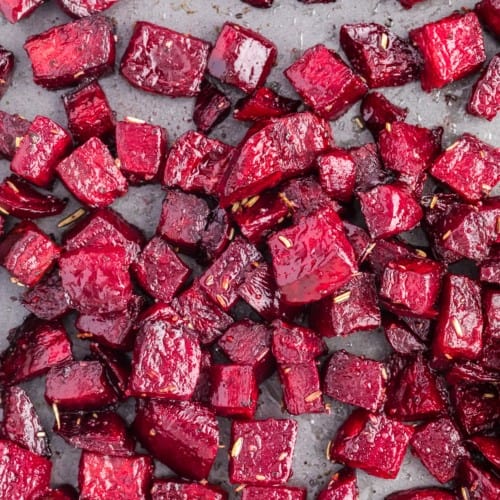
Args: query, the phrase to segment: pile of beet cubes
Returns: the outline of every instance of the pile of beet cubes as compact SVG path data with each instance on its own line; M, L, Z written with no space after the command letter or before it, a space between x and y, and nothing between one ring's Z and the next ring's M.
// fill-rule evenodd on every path
M442 486L392 493L390 500L497 500L500 496L499 384L500 372L500 198L491 195L500 180L500 150L467 133L451 144L442 145L442 128L426 128L405 121L408 110L396 106L375 89L419 80L425 92L478 72L467 110L490 121L500 109L500 54L487 63L481 24L500 36L500 1L482 0L475 11L459 11L410 31L408 40L375 23L346 24L339 29L343 56L322 44L307 49L284 73L302 100L289 99L264 86L278 53L274 43L248 28L226 21L214 44L149 22L137 22L120 64L120 74L136 88L170 97L194 96L194 129L168 145L166 129L129 116L118 122L97 79L114 70L116 41L112 19L98 13L117 1L59 0L63 10L77 19L28 38L24 47L32 65L34 82L48 90L77 86L62 98L68 118L67 129L44 115L30 120L0 111L0 154L10 161L11 174L0 185L0 222L8 227L0 242L0 261L16 284L26 287L22 299L31 316L9 334L9 348L0 355L3 416L0 445L0 499L73 499L78 495L71 487L51 485L50 442L29 397L19 384L38 377L54 415L53 433L82 451L78 478L80 499L225 499L229 494L207 480L220 445L218 416L231 419L228 478L243 499L305 500L306 487L289 486L298 427L291 415L328 413L337 400L357 407L325 446L328 459L343 466L317 498L324 500L358 499L355 468L380 478L395 479L409 448ZM160 182L166 192L155 236L150 240L109 206L132 185ZM394 353L383 362L340 351L329 352L323 338L340 336L382 328ZM349 150L336 146L330 123L360 100L362 122L372 133L375 141ZM67 202L43 191L60 180L83 207L59 222L65 229L61 242L44 233L33 220L62 213ZM259 402L259 386L277 371L283 392L283 418L253 419ZM235 119L249 122L248 132L240 144L230 146L206 134L232 111ZM11 23L21 20L43 1L0 0L0 10ZM0 96L8 89L14 65L13 53L0 49ZM67 327L71 322L89 347L86 359L75 359ZM126 398L136 398L136 417L129 429L115 409ZM166 479L153 477L153 459L166 464L179 477ZM403 233L417 228L428 240L421 249L407 243ZM221 84L232 85L246 94L233 106ZM271 7L272 1L246 1L254 6ZM400 0L407 9L419 1Z

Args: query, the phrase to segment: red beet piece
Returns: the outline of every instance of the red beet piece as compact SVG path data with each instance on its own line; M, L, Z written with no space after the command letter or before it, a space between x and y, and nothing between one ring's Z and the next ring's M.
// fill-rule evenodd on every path
M242 0L243 2L258 8L268 8L272 6L274 0Z
M231 429L231 445L229 467L229 479L231 483L239 484L240 483L266 486L286 483L292 473L292 461L298 427L296 421L288 419L274 419L270 419L245 422L233 421Z
M404 8L409 9L413 7L415 5L425 0L399 0L399 1Z
M0 45L0 100L5 93L10 85L12 77L14 66L14 54L10 51ZM1 4L0 9L1 11Z
M25 391L20 386L11 386L6 389L2 396L3 410L2 435L6 438L36 454L49 457L51 453L48 442L47 436L41 424L40 420L32 403Z
M457 475L457 481L461 486L460 491L465 493L461 494L472 500L494 500L498 497L498 493L500 490L500 481L498 477L477 466L469 459L463 460L459 467L459 471Z
M340 43L354 69L365 78L368 86L372 88L403 85L411 81L418 79L421 67L421 60L417 50L407 41L402 39L382 25L374 23L360 23L356 24L343 24L340 30Z
M232 155L226 175L225 182L221 182L221 205L225 207L231 204L256 195L266 189L274 187L281 181L305 172L312 164L317 154L327 150L332 144L331 128L327 122L308 112L293 114L271 120L249 137L239 146L237 154Z
M279 231L268 239L268 244L271 252L276 283L280 287L284 300L290 303L302 304L318 300L330 294L344 285L357 270L353 249L346 237L342 223L339 217L331 207L327 207L299 220L295 226Z
M32 123L21 116L16 114L12 115L4 111L0 110L0 158L4 157L11 160L14 156L17 148L21 141L28 131Z
M115 48L114 25L110 19L99 15L95 15L65 24L56 26L42 33L29 37L24 45L32 66L34 83L49 89L57 89L74 85L88 78L97 78L113 70L115 59Z
M147 22L136 22L133 33L121 62L120 71L126 80L134 86L146 91L174 97L193 96L199 93L204 72L206 67L210 44L198 38L187 35Z
M115 403L117 399L117 395L109 381L103 365L98 361L74 361L58 367L52 367L47 376L46 381L45 398L50 405L54 405L63 410L88 410L97 409Z
M335 119L341 116L357 101L366 93L368 88L365 82L348 67L337 53L320 44L305 50L303 56L285 70L285 75L306 104L321 116L327 119ZM335 74L335 78L330 77Z
M467 201L475 202L488 195L491 190L500 180L500 151L483 142L473 135L466 133L444 151L434 163L430 171L432 175L449 186L454 191Z
M383 240L379 239L368 246L366 251L360 260L366 260L375 274L378 280L382 281L383 274L387 266L390 262L404 258L414 258L415 254L411 251L410 247L396 240Z
M98 360L105 366L107 374L111 383L118 393L119 393L120 399L124 399L130 374L130 359L124 354L96 343L90 343L90 349L92 358Z
M392 103L382 94L378 92L369 92L363 99L361 105L361 115L365 125L376 138L381 131L386 129L386 123L400 122L404 122L409 111L408 108L402 108Z
M381 317L377 299L374 276L367 273L359 273L351 278L349 282L338 289L333 296L325 298L313 305L311 323L322 336L328 337L348 335L357 331L368 331L380 327Z
M149 485L152 479L154 467L151 457L143 455L137 455L130 457L124 457L108 456L84 451L81 455L78 478L80 493L80 498L87 500L117 500L144 499L148 497Z
M426 345L408 328L401 321L394 319L383 321L384 331L387 340L393 349L399 354L406 355L411 355L426 350Z
M456 13L449 16L410 31L410 38L422 55L424 62L421 78L422 90L429 92L433 89L440 88L452 82L460 79L476 71L486 59L482 30L475 12L468 12L464 14Z
M372 475L387 479L394 479L397 475L401 466L409 441L413 433L413 428L392 420L381 414L370 413L365 410L357 410L349 416L339 430L334 440L329 444L328 453L330 460L343 463L350 467L359 468Z
M132 438L128 435L125 422L115 413L110 411L99 413L62 413L60 416L60 425L54 425L54 431L72 446L90 452L113 456L130 456L134 455L135 444Z
M500 467L500 439L495 437L479 436L475 436L468 441L473 444L482 454L486 458L495 466L498 468Z
M80 18L101 12L108 9L114 5L119 0L58 0L58 4L65 13L74 18Z
M121 311L126 309L132 298L132 284L128 269L125 252L122 248L109 246L88 246L80 249L69 251L62 255L59 262L62 285L70 300L71 305L80 312L86 314L102 314Z
M385 497L385 500L456 500L456 495L451 491L440 488L430 487L432 488L418 488L395 492Z
M10 441L6 440L0 440L0 496L3 498L21 499L38 498L43 498L49 489L52 464L49 460L36 454L22 448Z
M490 121L494 119L500 109L500 53L493 57L476 82L473 87L471 95L467 105L467 112L473 115L485 118ZM499 8L499 20L500 18L500 6Z
M10 347L2 353L0 377L5 383L13 384L42 375L48 371L51 367L59 365L72 359L71 344L65 330L61 324L57 322L49 323L29 318L21 326L9 333Z
M217 421L214 413L207 408L197 403L187 402L172 402L155 400L139 401L134 427L137 435L143 444L152 454L156 458L164 463L179 475L197 480L207 479L217 454L219 442L219 434Z
M480 267L480 281L500 285L500 262L497 258L496 260L488 260L483 262Z
M56 170L64 184L73 195L82 202L91 207L105 207L114 202L117 197L124 195L127 191L127 182L105 144L98 137L94 137L73 151L73 153L57 165Z
M441 483L446 483L455 477L458 464L462 457L469 456L464 446L459 432L453 422L450 418L445 417L425 424L418 427L412 437L410 443L414 452L433 476Z
M367 231L356 225L344 220L343 222L346 234L352 246L357 259L358 263L363 262L372 243Z
M363 192L367 191L381 184L387 183L391 178L388 172L384 170L377 146L375 143L368 143L364 145L356 148L351 148L349 151L356 164L356 170L357 174L356 181L356 190Z
M324 390L325 394L342 402L361 407L373 411L379 410L385 401L387 371L383 363L373 360L353 355L343 350L334 353L329 360L324 377Z
M224 120L229 114L231 107L231 101L215 86L205 80L201 86L200 92L197 96L195 102L193 114L193 120L199 132L207 133L215 126Z
M378 186L365 193L360 192L358 195L360 199L362 212L365 218L368 229L372 238L386 238L414 228L419 223L423 216L423 212L420 206L402 184L394 183Z
M233 417L238 417L250 419L254 417L257 406L258 392L258 387L253 367L248 365L223 365L217 364L212 366L211 371L211 391L210 404L218 416Z
M258 33L235 23L226 22L223 26L208 60L207 68L209 73L223 82L233 85L247 93L253 92L258 87L262 87L276 60L277 52L276 46L270 41Z
M246 486L242 492L241 500L260 500L264 498L267 500L306 500L307 490L304 488L280 486Z
M0 0L0 11L10 23L15 23L28 16L42 4L46 0Z
M228 497L226 492L216 486L209 484L185 483L169 480L155 480L151 489L151 500L187 500L191 499L210 500L226 500Z
M71 486L67 485L62 486L54 489L50 489L44 497L44 500L74 500L78 499L78 495L75 489Z
M63 95L62 99L68 119L68 127L72 134L76 142L83 143L92 137L105 137L113 131L115 126L115 118L106 96L102 88L96 80L89 83L86 83L77 90L71 93Z
M357 500L359 497L359 491L357 485L355 472L352 469L344 468L332 476L326 488L319 493L317 500Z
M490 31L497 37L500 37L500 5L498 0L480 0L475 6L475 11L481 21L486 27Z
M316 161L318 166L320 181L325 192L335 199L340 201L347 202L352 198L354 191L356 180L356 165L349 152L341 149L334 149L318 156Z
M4 238L0 244L0 263L11 275L11 281L30 287L36 285L50 269L60 254L60 248L54 243L52 239L43 232L33 223L29 221L22 221L15 226Z
M71 136L59 125L49 118L41 116L36 116L26 134L21 140L10 165L12 171L32 183L42 187L46 187L51 184L57 163L67 154L72 144Z
M116 142L117 154L120 161L120 167L125 176L133 183L147 182L156 180L161 171L166 153L167 149L167 131L162 127L149 124L134 118L128 117L123 121L118 122L116 126Z

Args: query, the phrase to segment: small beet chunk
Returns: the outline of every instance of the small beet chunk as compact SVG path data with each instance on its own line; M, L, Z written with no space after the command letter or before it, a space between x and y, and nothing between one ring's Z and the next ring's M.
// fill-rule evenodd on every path
M22 139L26 135L32 123L20 115L14 114L10 114L0 109L0 158L4 157L11 160L14 156L18 145Z
M349 151L356 164L356 191L364 192L382 184L386 184L392 178L388 172L383 167L376 143L371 142L355 148L351 148Z
M387 123L400 122L404 121L409 112L408 108L402 108L392 103L382 94L378 92L369 92L363 99L361 105L361 115L365 125L377 139L379 133L385 129Z
M461 462L457 476L457 481L461 486L460 490L465 492L464 494L471 500L494 500L498 497L498 493L500 490L500 481L498 477L475 465L469 458Z
M10 23L16 23L22 19L27 17L33 13L39 6L43 4L45 0L0 0L0 11Z
M306 500L306 489L297 487L275 486L246 486L243 490L241 500L261 500L264 498L267 500Z
M14 67L14 54L10 51L0 45L0 100L5 93L10 85L12 79L12 75ZM2 6L0 2L0 11Z
M426 345L408 328L403 323L398 320L386 320L384 323L384 332L387 340L393 349L398 353L404 355L411 355L426 349Z
M490 121L494 119L497 114L500 110L500 53L493 57L488 65L484 70L474 85L472 91L467 107L468 113L477 116L482 117Z
M385 500L456 500L456 496L452 491L440 488L433 487L429 488L419 488L404 490L392 493L385 498ZM419 1L423 0L416 0Z
M203 81L200 92L196 97L193 114L193 121L199 132L207 133L215 126L224 120L229 114L231 107L231 101L216 87L207 81Z
M500 467L500 439L495 437L481 436L475 436L468 441L473 444L475 448L479 450L485 458L487 458L492 464L498 468Z
M326 488L319 493L317 500L354 500L358 499L359 492L356 479L356 474L352 469L344 468L332 476Z
M356 165L349 152L341 149L334 149L318 156L316 160L319 170L320 182L325 192L335 199L344 202L348 202L353 196L356 180Z
M76 18L81 18L105 11L114 5L119 0L58 0L58 3L63 11L70 16Z
M155 480L151 489L151 500L187 500L191 499L208 500L227 500L227 493L220 488L210 484L204 484L181 482L170 480Z
M500 38L500 6L497 0L480 0L475 6L475 11L481 21L486 27L490 32L498 38Z

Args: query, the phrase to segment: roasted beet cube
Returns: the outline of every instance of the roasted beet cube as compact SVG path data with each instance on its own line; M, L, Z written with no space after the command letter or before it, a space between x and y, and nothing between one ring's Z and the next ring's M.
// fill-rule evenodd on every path
M174 97L187 96L193 96L199 93L204 72L206 67L210 44L198 38L187 35L147 22L136 22L133 33L125 53L121 61L120 72L129 83L145 91Z
M426 349L426 346L402 321L390 319L383 322L385 336L390 345L398 354L407 355L411 355Z
M342 115L367 92L367 84L348 67L337 53L320 44L306 50L302 57L285 70L285 75L307 105L320 115L328 119L336 119Z
M189 483L173 481L174 480L155 480L151 489L151 500L186 500L190 499L211 500L225 500L228 498L226 492L219 487L209 484Z
M201 243L201 259L208 263L219 257L226 249L234 238L235 234L235 229L230 223L229 216L227 211L218 206L211 211L208 220L207 226L202 234Z
M357 270L353 249L346 237L342 223L336 212L329 206L299 220L295 226L279 231L268 239L268 244L271 252L276 283L280 287L284 300L290 303L308 303L322 298L338 289L346 283Z
M474 85L467 107L468 113L484 118L490 121L494 119L500 109L500 54L498 54L491 59L489 64L484 70L479 78ZM500 6L499 8L499 22L500 20Z
M215 126L227 117L231 108L231 101L215 86L205 80L202 84L200 92L196 97L193 115L193 121L197 128L200 132L207 133Z
M361 115L365 125L376 138L381 131L386 129L386 123L403 122L408 114L408 108L402 108L392 103L382 94L378 92L369 92L363 99L361 105Z
M358 410L351 414L340 428L335 438L328 446L328 453L330 460L342 463L350 467L359 468L372 475L387 479L394 479L397 475L401 466L410 439L413 433L413 428L392 420L381 414L375 414L362 410Z
M124 354L96 343L91 343L90 346L91 358L99 360L105 367L108 376L111 383L118 393L121 399L124 399L131 370L129 358Z
M0 100L7 90L11 82L14 65L14 54L10 51L0 45ZM0 9L1 11L1 4Z
M500 37L500 5L498 0L480 0L475 6L475 11L481 21L496 37Z
M356 24L344 24L340 30L340 43L349 60L356 71L364 77L371 88L403 85L418 78L420 73L421 65L421 60L417 50L408 42L399 37L382 25L374 23L360 23Z
M427 488L419 488L404 490L392 493L384 498L387 500L456 500L456 495L451 491L435 487L431 487ZM404 0L405 4L402 0L400 0L403 5L411 3L409 0ZM416 4L415 0L412 0ZM421 0L416 0L416 1L423 1Z
M56 245L52 239L43 232L33 223L29 221L23 221L15 226L4 238L0 244L0 263L11 275L11 281L26 286L31 287L37 284L50 269L60 254L60 248Z
M105 137L113 131L115 126L115 120L114 115L103 90L97 81L93 81L85 84L77 90L71 93L63 95L62 99L68 119L68 127L72 134L76 142L83 143L92 137Z
M53 27L42 33L29 37L24 45L32 66L34 83L49 89L57 89L73 85L87 78L96 78L113 70L115 59L115 49L114 26L110 19L100 15L96 15ZM85 39L89 43L82 43Z
M226 22L223 26L208 60L208 73L225 83L231 84L248 93L263 85L276 60L277 52L276 46L262 35L240 25L233 23Z
M63 11L70 16L76 18L80 18L101 12L108 9L114 5L119 0L58 0L58 3Z
M361 407L375 412L380 409L385 399L385 389L388 373L383 363L350 354L342 349L334 353L329 360L324 377L324 390L325 394L342 402Z
M111 204L118 197L124 195L127 191L127 182L105 144L98 137L93 137L81 146L74 150L72 154L57 165L56 170L64 184L73 195L82 202L91 207L105 207Z
M388 264L393 261L406 258L415 258L415 254L411 250L409 246L394 239L386 240L381 239L371 243L360 260L362 261L366 260L378 279L381 280L384 272Z
M187 402L173 402L154 400L139 401L134 427L137 435L143 444L152 454L156 458L164 463L179 475L199 480L207 479L217 454L219 442L219 433L217 421L214 413L207 408L197 403Z
M482 263L480 267L480 280L483 282L488 282L488 283L500 285L500 260L489 260Z
M32 123L27 132L20 142L10 166L12 171L18 175L35 184L42 187L47 187L52 182L56 165L66 154L69 150L72 144L71 135L55 122L49 118L41 116L37 116Z
M267 500L306 500L307 492L305 488L278 486L246 486L242 492L241 500L261 500L265 498Z
M500 481L498 477L483 469L475 465L469 458L461 462L457 476L457 481L461 486L460 490L462 495L471 500L495 500L498 496L500 489Z
M46 0L0 0L0 11L10 23L15 23L24 18L27 17L42 4Z
M352 469L344 468L332 476L326 488L319 493L317 500L357 500L359 492L357 485L355 472Z
M5 111L0 110L0 158L4 157L11 160L14 156L17 148L21 141L28 131L32 123L19 115L6 113Z
M286 483L292 473L292 461L298 427L296 421L288 419L274 419L270 419L245 422L233 421L231 431L231 444L229 468L229 480L233 483L240 484L269 485Z
M356 164L356 170L357 174L356 181L356 190L363 192L367 191L381 184L387 183L391 178L388 172L383 167L381 160L376 143L367 143L362 146L350 149L349 151Z
M148 497L149 485L152 479L154 466L150 456L138 455L130 457L120 457L103 455L84 451L81 455L78 478L81 498L88 500L115 500L144 499Z
M347 202L352 198L354 191L356 180L356 165L349 152L341 149L334 149L318 156L316 161L318 166L320 181L324 191L337 200Z
M479 436L474 436L469 441L476 449L480 451L482 455L486 458L494 465L498 468L500 465L500 438L495 437Z

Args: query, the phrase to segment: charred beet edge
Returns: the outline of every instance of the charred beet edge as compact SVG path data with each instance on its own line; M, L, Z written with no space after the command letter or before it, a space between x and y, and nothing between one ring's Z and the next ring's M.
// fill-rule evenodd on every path
M10 85L12 77L14 66L14 54L10 51L0 45L0 100L5 93ZM0 5L0 11L1 9L1 3Z

